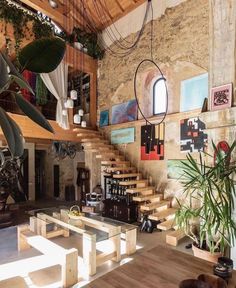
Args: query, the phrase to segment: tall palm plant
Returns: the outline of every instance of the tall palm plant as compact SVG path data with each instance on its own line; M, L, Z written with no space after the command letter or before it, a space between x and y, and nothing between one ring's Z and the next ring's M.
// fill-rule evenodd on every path
M190 237L198 248L207 250L212 253L217 252L225 253L225 248L232 245L236 236L236 225L232 218L232 213L234 208L235 186L233 175L236 171L236 167L235 162L230 161L232 153L236 145L236 141L230 146L228 151L224 154L212 141L214 155L206 155L213 159L214 165L207 164L204 157L206 153L200 152L198 162L189 154L186 156L188 161L182 162L183 167L183 177L182 177L184 188L183 193L187 203L182 203L177 199L179 206L175 219L177 226L185 231L186 235Z

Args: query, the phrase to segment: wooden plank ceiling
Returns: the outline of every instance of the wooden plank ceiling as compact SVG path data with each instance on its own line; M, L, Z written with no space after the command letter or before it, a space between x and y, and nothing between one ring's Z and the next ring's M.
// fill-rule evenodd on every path
M136 8L148 0L21 0L21 2L29 6L34 9L39 11L43 13L49 17L66 31L71 32L74 27L78 27L83 30L96 32L102 30ZM48 2L56 2L57 6L56 8L52 8Z

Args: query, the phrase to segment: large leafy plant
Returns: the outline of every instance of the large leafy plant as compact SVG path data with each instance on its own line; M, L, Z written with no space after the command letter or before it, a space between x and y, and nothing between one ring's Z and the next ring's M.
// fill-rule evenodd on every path
M19 88L27 89L33 94L32 88L22 76L21 73L26 69L33 72L40 73L48 73L54 70L60 63L64 55L66 47L65 41L64 41L57 37L50 38L44 38L37 40L35 40L24 47L19 53L18 59L20 64L18 70L13 64L4 52L0 52L0 56L7 66L2 67L1 68L0 96L7 93L12 95L20 109L32 120L45 129L53 133L53 130L50 124L46 119L31 103L24 99L19 90L14 89L16 83ZM20 128L16 122L0 107L0 125L7 142L10 151L13 158L16 157L20 157L23 153L24 149L23 144L23 136ZM8 69L4 71L4 67L7 67Z
M210 155L202 152L199 155L199 161L195 160L189 153L187 156L188 161L182 162L183 167L183 177L182 177L184 188L183 195L186 200L184 204L177 198L180 207L176 213L175 219L177 226L185 231L186 235L190 237L198 248L207 250L212 253L217 252L224 252L227 246L231 246L234 242L236 235L236 225L232 217L232 213L234 208L235 186L233 175L236 171L236 166L234 162L230 160L236 145L236 140L229 148L228 152L224 153L212 143L214 155ZM204 155L211 159L214 164L210 165L206 163Z

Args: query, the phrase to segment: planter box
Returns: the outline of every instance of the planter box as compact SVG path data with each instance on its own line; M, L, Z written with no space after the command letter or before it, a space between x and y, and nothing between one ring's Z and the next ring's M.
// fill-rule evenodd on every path
M217 252L213 254L208 251L200 249L193 245L192 244L192 248L194 256L210 262L216 263L218 262L218 258L221 257L222 257L222 253L218 252Z

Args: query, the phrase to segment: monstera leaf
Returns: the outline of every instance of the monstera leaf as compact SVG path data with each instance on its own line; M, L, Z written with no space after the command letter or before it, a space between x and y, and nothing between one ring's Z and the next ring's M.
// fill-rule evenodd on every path
M26 69L38 73L47 73L51 72L56 69L62 60L66 49L66 45L65 41L58 37L52 37L50 38L43 38L35 40L24 47L19 53L18 59L23 69Z

